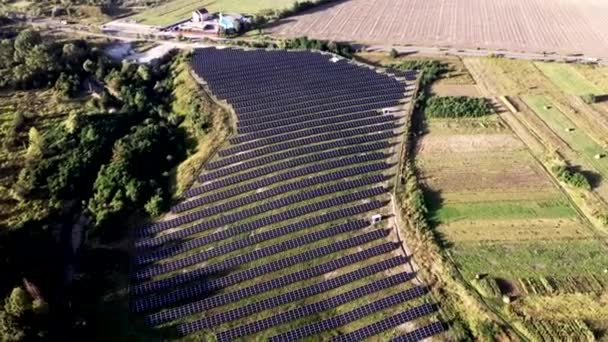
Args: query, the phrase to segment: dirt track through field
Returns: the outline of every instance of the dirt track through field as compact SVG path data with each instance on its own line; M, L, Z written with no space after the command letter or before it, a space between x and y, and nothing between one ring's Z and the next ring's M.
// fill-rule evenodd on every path
M605 22L608 11L608 2L597 0L504 0L500 1L480 0L346 0L330 4L279 22L272 30L276 35L289 37L304 36L314 38L362 42L374 44L406 44L463 48L505 49L511 51L537 52L578 53L601 57L608 57L608 26Z

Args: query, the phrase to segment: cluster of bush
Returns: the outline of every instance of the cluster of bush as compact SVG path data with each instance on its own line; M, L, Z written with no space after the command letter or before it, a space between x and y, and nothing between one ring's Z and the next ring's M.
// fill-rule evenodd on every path
M580 172L563 165L556 165L552 167L552 170L558 179L563 182L574 187L583 189L587 190L591 190L591 185L586 177Z
M306 37L299 37L291 39L286 39L278 41L255 41L235 40L230 42L235 45L256 48L279 49L291 49L296 50L300 49L305 50L315 50L329 52L351 59L356 51L349 43L329 41L325 40L310 39Z
M486 116L494 113L494 110L489 100L485 98L475 98L463 96L450 96L440 97L434 96L427 99L424 111L425 115L429 117L444 118L476 118Z

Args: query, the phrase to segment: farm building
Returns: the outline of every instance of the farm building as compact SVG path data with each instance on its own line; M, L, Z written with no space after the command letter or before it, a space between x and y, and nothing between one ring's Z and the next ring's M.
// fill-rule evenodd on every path
M210 19L211 16L207 9L203 8L202 8L192 12L192 22L195 23L202 23Z

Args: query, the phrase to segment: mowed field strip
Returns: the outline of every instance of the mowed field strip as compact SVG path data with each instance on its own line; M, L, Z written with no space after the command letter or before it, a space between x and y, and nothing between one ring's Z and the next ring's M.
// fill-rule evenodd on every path
M411 0L405 1L383 0L350 0L326 5L324 9L320 8L294 17L287 18L272 29L273 34L290 37L305 36L314 38L363 42L373 44L404 44L466 48L504 49L509 51L579 53L601 57L608 57L608 26L604 23L608 10L608 3L591 0L556 0L552 1L538 0L515 0L497 1L475 0Z

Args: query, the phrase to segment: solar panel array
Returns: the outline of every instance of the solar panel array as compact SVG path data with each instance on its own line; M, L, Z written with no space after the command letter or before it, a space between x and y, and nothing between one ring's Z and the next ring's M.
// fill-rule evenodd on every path
M388 195L396 164L388 163L400 141L406 102L411 99L416 73L392 71L382 73L345 60L331 60L331 55L302 51L248 51L209 48L196 50L193 59L194 72L214 96L232 106L237 116L236 133L211 161L205 164L195 186L185 192L183 200L170 209L173 216L137 229L136 254L129 291L131 311L143 314L149 326L166 325L182 336L202 330L212 331L221 342L266 332L266 336L275 335L271 340L288 340L313 335L326 330L337 329L377 312L391 311L386 318L335 338L341 340L358 340L393 328L398 324L432 312L428 304L404 311L403 303L427 293L423 287L408 287L407 283L415 277L387 219L373 225L369 217L374 214L388 215ZM440 331L440 325L430 325L397 337L404 340L417 339ZM354 302L358 303L355 310L332 316L325 313ZM271 335L266 331L275 327L284 327Z

